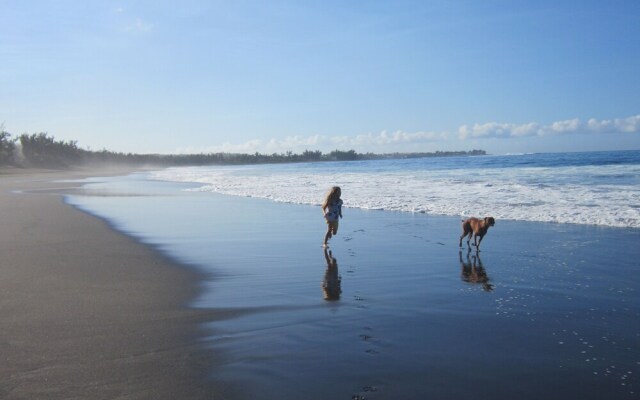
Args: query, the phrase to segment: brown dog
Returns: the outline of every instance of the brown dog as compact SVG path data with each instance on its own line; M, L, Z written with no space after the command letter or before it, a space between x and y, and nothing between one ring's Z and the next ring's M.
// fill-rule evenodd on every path
M474 237L474 244L479 252L479 247L482 240L484 236L487 232L490 227L495 225L495 219L492 217L487 217L482 220L474 217L472 217L463 221L462 225L463 233L460 238L459 247L462 247L462 241L464 237L468 235L467 241L467 245L469 246L469 242L472 236Z

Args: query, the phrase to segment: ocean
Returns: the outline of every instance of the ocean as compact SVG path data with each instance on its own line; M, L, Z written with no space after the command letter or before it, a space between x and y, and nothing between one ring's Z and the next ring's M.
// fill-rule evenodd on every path
M226 398L237 399L469 399L631 399L640 398L640 282L638 272L640 253L640 151L569 153L238 166L189 167L140 172L121 177L97 177L82 182L82 190L66 197L66 202L109 223L115 229L153 247L184 266L201 272L202 280L189 307L221 311L202 327L201 345L213 352L209 378L224 388ZM321 247L325 227L319 205L329 186L340 185L345 206L338 234L331 239L329 250ZM458 245L461 217L493 215L497 221L482 242L482 251Z
M241 196L263 198L275 201L302 204L320 204L327 188L336 185L343 188L345 206L364 209L461 216L493 216L498 219L602 225L606 226L640 228L640 151L608 152L529 154L498 156L447 157L366 161L218 167L171 168L151 174L152 179L180 182L194 182L200 184L195 190Z

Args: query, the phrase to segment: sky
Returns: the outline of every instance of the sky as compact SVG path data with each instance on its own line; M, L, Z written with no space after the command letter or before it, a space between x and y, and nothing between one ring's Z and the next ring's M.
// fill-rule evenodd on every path
M606 0L404 1L196 0L168 1L0 0L0 127L14 136L44 132L60 140L75 140L81 148L124 152L173 154L218 152L265 153L344 150L380 153L483 149L492 154L539 152L640 149L640 0Z

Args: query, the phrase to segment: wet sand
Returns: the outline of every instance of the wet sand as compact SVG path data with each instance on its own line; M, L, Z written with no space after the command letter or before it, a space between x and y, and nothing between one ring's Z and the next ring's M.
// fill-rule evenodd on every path
M218 314L204 325L202 342L216 354L208 377L217 385L235 389L230 399L477 399L637 399L640 375L639 345L640 289L636 276L640 234L639 230L576 225L498 220L482 243L482 252L458 247L460 218L347 208L327 253L320 247L325 228L319 207L278 203L266 200L187 191L190 185L147 181L141 176L116 180L108 185L90 185L85 195L68 200L81 209L109 220L113 227L202 272L202 290L190 306L206 310L218 310Z
M195 294L199 277L196 272L177 265L148 247L115 232L103 221L78 211L64 204L60 195L54 194L74 185L52 181L60 179L110 175L125 171L111 170L60 172L1 169L0 174L0 212L2 224L0 231L0 322L0 399L184 399L217 398L206 375L213 359L198 343L200 321L213 318L210 313L189 308L187 304ZM224 398L224 387L218 387L215 393Z
M368 399L481 398L504 399L636 399L639 385L640 289L636 278L639 230L499 220L482 244L483 252L458 247L460 218L415 214L345 209L339 232L326 252L320 246L324 228L319 207L277 203L264 200L184 191L189 185L145 181L139 177L118 178L108 185L95 184L67 200L88 214L61 203L58 194L69 184L49 183L52 177L0 178L0 204L3 215L0 317L5 328L0 332L0 398L87 398ZM46 190L22 195L7 193L13 188Z

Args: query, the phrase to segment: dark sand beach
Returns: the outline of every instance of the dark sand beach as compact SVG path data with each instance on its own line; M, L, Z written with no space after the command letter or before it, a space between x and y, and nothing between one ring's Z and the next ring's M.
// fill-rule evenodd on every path
M28 172L17 170L3 170L0 174L0 211L2 226L0 233L0 322L0 399L180 399L213 398L205 376L212 360L198 343L198 323L204 320L203 311L185 307L194 295L198 275L191 270L177 267L167 258L126 236L116 233L103 221L78 211L64 204L59 193L75 185L55 180L119 173L118 171ZM13 191L27 191L18 195ZM216 393L224 394L220 387Z
M640 251L640 232L634 229L498 220L483 242L481 252L458 247L460 218L407 213L345 209L338 236L331 238L329 252L320 247L325 228L319 207L279 203L261 199L183 191L193 185L146 181L133 177L105 185L88 185L86 195L69 200L79 208L108 219L113 227L202 272L201 290L190 306L216 313L203 327L201 343L214 354L207 379L233 392L232 399L514 399L636 399L640 366L640 288L636 273ZM103 193L121 193L115 197L105 197Z
M75 184L49 182L56 176L2 176L2 264L1 275L3 329L0 343L4 361L0 367L0 398L62 398L385 399L637 399L640 374L640 291L637 277L639 230L498 220L485 239L480 253L458 246L460 218L404 213L345 209L339 232L326 251L320 246L325 229L319 207L278 203L266 200L184 191L189 185L146 181L135 178L117 179L106 185L96 182L67 200L80 211L62 203L59 194ZM30 190L24 195L9 193L13 189Z

